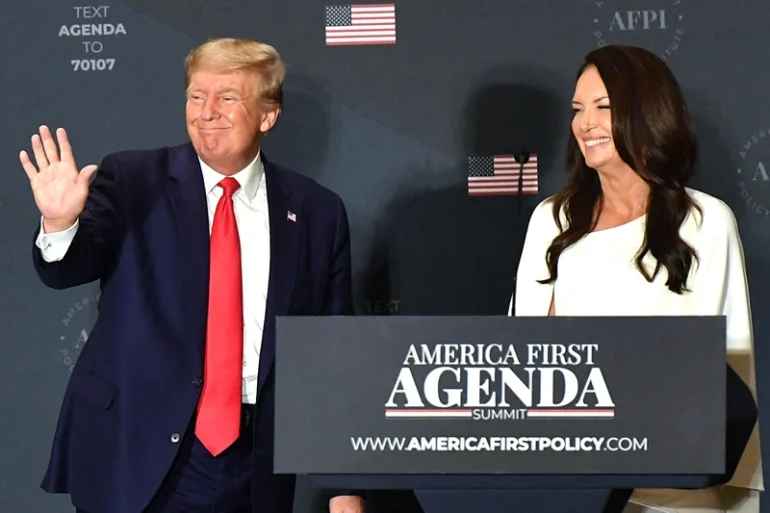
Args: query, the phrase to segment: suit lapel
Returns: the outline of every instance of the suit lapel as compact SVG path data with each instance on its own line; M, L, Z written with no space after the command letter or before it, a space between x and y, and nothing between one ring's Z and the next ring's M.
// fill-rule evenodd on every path
M303 221L301 209L301 199L298 194L294 194L277 168L266 159L263 154L262 158L265 172L270 222L270 272L266 310L265 331L263 338L258 377L258 390L261 390L272 368L275 357L275 318L289 313L298 264L300 235Z
M182 277L182 298L187 304L188 314L185 320L188 328L188 335L194 342L196 350L189 352L194 355L196 368L203 368L203 357L205 349L205 335L208 306L209 256L210 235L206 193L199 161L191 143L173 149L170 159L169 184L168 188L170 201L178 231Z

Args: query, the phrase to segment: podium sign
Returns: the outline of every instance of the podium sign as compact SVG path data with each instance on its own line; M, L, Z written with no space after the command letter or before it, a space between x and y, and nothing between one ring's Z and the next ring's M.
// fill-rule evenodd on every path
M276 473L325 474L717 474L725 471L725 445L725 321L723 317L526 318L504 317L367 317L281 317L277 319L276 410L274 469Z

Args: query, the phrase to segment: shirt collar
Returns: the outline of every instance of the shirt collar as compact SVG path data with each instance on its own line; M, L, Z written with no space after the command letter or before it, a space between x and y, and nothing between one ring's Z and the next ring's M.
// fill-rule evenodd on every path
M264 168L260 157L262 152L258 152L254 160L243 169L232 176L239 182L241 189L235 193L237 195L241 190L245 193L247 201L251 202L255 197L264 172ZM225 176L210 167L198 157L202 172L206 193L208 194L217 187L219 183Z

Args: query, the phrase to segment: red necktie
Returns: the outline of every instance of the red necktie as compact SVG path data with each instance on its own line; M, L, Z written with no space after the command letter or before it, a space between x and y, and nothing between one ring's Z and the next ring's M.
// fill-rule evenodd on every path
M232 194L241 186L233 177L227 177L218 184L224 191L215 212L210 242L210 274L209 299L203 389L199 404L195 433L203 445L216 457L239 437L242 395L243 321L242 282L240 242L234 210Z

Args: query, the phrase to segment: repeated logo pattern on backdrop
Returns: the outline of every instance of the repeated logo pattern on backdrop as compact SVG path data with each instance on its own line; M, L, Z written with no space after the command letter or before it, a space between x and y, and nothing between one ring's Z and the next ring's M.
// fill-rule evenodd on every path
M770 218L770 177L768 173L770 162L767 158L770 153L770 128L761 128L753 133L741 144L739 152L739 166L737 170L737 184L739 188L741 197L750 211L763 219Z
M87 296L74 302L71 306L61 317L61 328L59 337L58 354L62 364L71 373L81 351L88 340L91 330L96 319L99 294Z
M662 59L667 60L680 48L685 36L685 0L646 0L642 2L631 2L620 0L587 0L594 8L594 34L596 46L600 47L609 44L618 43L644 46L657 53Z
M766 233L770 214L770 109L767 105L770 7L766 0L586 0L494 2L459 0L365 0L352 4L313 0L250 0L179 2L168 0L107 0L90 4L72 0L8 2L0 41L9 49L0 86L10 124L0 142L0 233L5 301L0 316L0 385L11 392L0 397L0 412L20 412L2 424L2 440L35 439L36 444L4 444L0 451L13 466L0 467L0 511L72 512L66 498L46 496L39 488L64 387L97 318L99 287L94 283L61 292L42 287L31 266L32 234L39 220L27 179L16 157L40 124L67 127L80 166L98 162L108 152L186 142L183 118L183 59L189 50L212 36L233 35L258 38L276 46L288 64L284 115L264 145L271 159L292 166L338 192L347 204L351 227L356 308L360 315L466 314L501 315L507 311L524 230L533 207L565 183L564 155L574 74L586 52L613 43L644 46L668 61L688 95L705 159L700 162L706 191L725 200L736 214L743 239L750 285L762 282L764 269L770 264ZM763 348L770 332L770 320L760 313L770 308L770 290L752 286L761 416L770 408L770 387L762 370L770 367L770 354ZM524 147L531 153L521 178L513 154Z

